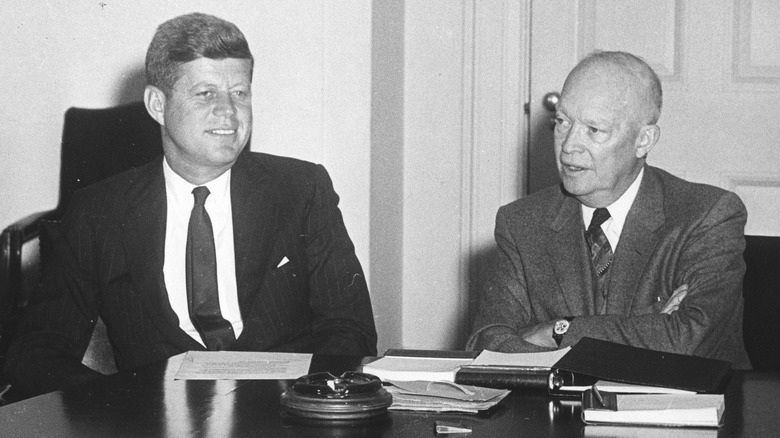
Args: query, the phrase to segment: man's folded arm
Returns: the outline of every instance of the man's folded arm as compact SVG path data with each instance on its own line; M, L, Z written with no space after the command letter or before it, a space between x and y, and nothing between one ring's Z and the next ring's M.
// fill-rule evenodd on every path
M715 350L722 339L734 334L725 332L733 327L732 321L742 316L742 283L745 267L743 255L744 247L744 228L746 220L746 210L736 195L726 194L718 201L689 236L678 259L673 279L662 279L670 291L686 284L689 288L676 311L667 314L661 312L666 301L654 304L648 303L644 310L629 316L610 315L577 317L572 323L564 338L565 345L573 344L583 336L593 337L658 350L703 356L708 356ZM641 308L635 304L634 309Z

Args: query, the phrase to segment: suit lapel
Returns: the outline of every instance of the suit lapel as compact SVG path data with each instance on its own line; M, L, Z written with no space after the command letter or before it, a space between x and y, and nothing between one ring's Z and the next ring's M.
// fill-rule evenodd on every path
M636 198L628 213L615 256L609 287L610 292L607 304L607 313L623 315L628 314L643 271L658 241L655 231L665 222L662 191L652 167L646 166L644 175Z
M128 259L128 263L134 288L150 317L162 332L178 344L192 348L196 348L200 345L179 328L178 319L171 307L165 286L163 272L167 205L162 167L162 158L139 169L135 181L126 195L127 203L127 219L124 229L123 237Z
M270 170L244 153L235 164L231 176L231 199L233 220L237 291L242 317L246 320L253 301L256 295L249 292L257 289L262 282L264 275L268 270L269 256L277 232L280 197L278 192L274 187L274 180Z
M589 258L584 238L584 229L579 202L574 198L563 196L560 203L550 210L547 220L553 232L553 241L546 244L554 267L555 275L568 310L567 314L574 315L585 313L593 314L594 310L591 271Z

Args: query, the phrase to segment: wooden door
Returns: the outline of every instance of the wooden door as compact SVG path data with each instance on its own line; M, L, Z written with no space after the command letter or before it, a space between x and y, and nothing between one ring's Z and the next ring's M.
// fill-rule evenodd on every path
M634 0L532 0L531 14L528 193L557 182L550 119L552 114L544 105L544 95L559 91L567 74L579 59L594 49L627 51L643 57L662 78L664 104L660 122L661 138L647 162L686 179L711 184L736 192L747 205L749 216L745 234L780 235L780 43L780 3L775 0L656 1Z

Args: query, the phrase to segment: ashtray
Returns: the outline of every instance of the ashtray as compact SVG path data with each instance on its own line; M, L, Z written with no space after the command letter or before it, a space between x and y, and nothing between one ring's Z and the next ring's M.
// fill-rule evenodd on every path
M281 394L281 403L289 415L307 419L322 420L362 420L371 419L386 414L388 408L392 403L392 395L383 388L381 380L374 375L356 372L346 372L339 376L335 376L328 372L321 372L300 377L293 384L291 388Z

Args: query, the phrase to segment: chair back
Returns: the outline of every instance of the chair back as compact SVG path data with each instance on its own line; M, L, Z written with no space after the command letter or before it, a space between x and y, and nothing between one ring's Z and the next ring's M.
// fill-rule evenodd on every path
M163 154L160 126L148 113L143 102L135 102L106 109L95 109L71 108L66 111L62 139L60 185L60 194L57 210L61 215L75 191L126 170L143 165Z
M743 284L744 310L743 334L746 347L754 370L759 371L775 372L780 371L780 237L760 236L746 236L746 249L744 254L746 265L746 271Z

